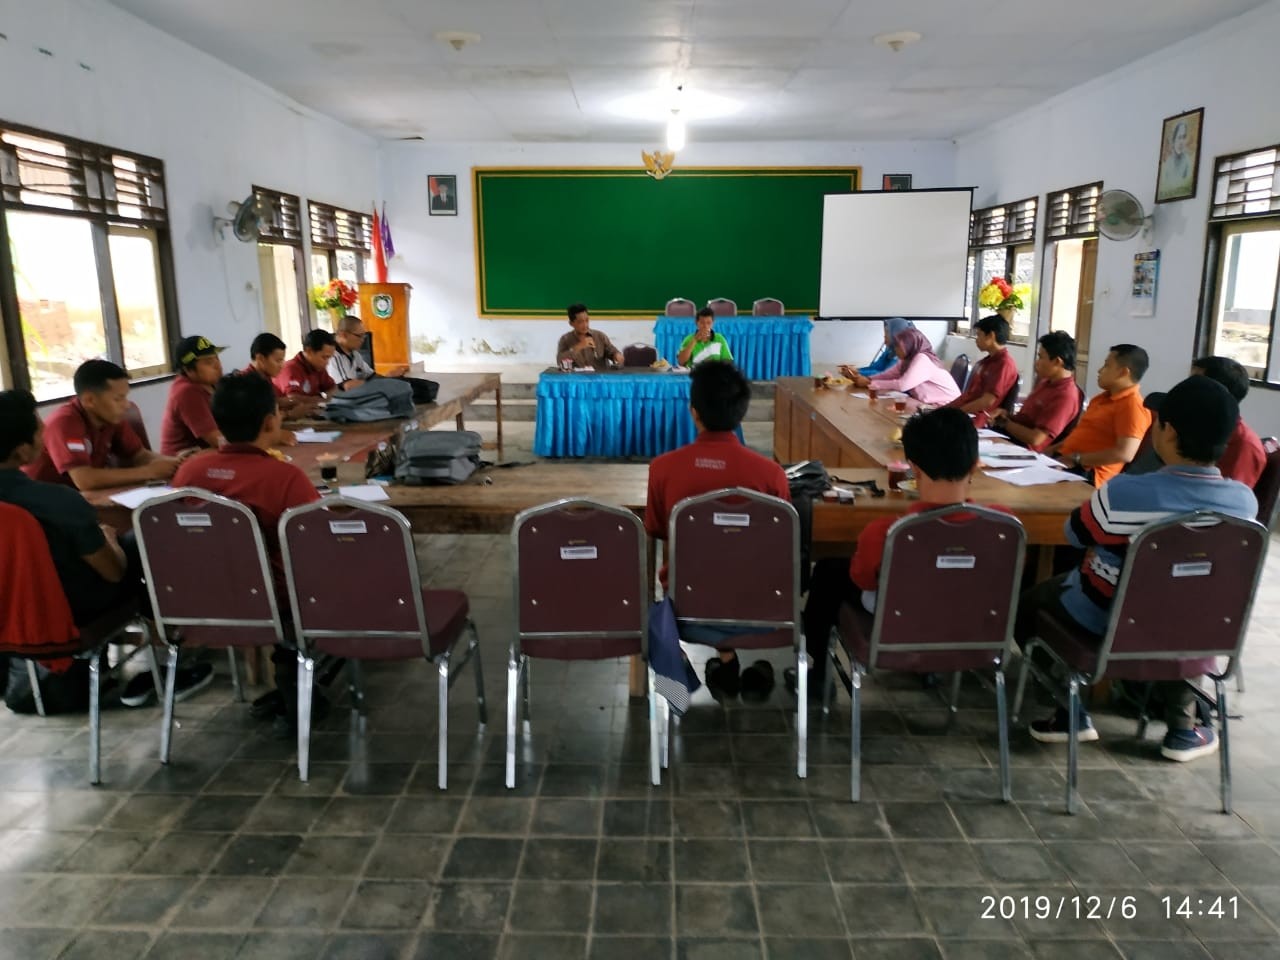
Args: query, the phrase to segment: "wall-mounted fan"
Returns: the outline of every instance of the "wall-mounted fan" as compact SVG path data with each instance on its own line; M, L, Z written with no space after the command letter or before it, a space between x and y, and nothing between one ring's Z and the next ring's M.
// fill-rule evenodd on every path
M1098 212L1099 232L1106 238L1120 241L1132 239L1141 231L1148 236L1152 225L1152 217L1146 214L1140 201L1132 194L1125 190L1113 189L1104 191L1099 199Z
M225 236L225 229L229 227L234 237L243 242L256 242L260 236L264 213L256 196L251 194L242 201L233 201L228 204L228 218L214 217L215 228L219 231L220 236Z

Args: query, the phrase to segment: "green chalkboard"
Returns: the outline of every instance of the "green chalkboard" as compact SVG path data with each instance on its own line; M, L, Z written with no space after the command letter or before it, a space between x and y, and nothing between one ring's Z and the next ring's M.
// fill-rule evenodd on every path
M734 299L744 313L758 297L782 299L788 313L815 315L818 303L823 195L859 189L861 168L678 168L658 181L639 168L473 168L478 310L484 318L562 317L569 302L587 302L593 315L649 317L661 313L667 300L680 295L701 304L714 297Z

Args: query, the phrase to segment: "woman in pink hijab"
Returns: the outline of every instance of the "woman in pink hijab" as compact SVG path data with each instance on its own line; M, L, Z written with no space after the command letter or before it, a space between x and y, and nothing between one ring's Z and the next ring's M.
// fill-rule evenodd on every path
M899 363L885 371L869 378L859 376L854 383L860 387L874 386L878 392L899 391L907 394L922 403L939 405L948 403L958 397L960 392L954 380L934 352L928 339L914 326L901 331L894 339L894 348Z

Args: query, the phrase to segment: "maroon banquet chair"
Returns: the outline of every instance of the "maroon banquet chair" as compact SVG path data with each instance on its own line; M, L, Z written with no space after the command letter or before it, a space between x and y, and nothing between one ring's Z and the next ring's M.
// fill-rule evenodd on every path
M785 314L784 303L777 298L761 298L753 302L752 313L753 316L781 316Z
M438 677L438 788L447 789L449 688L473 659L479 724L483 730L487 717L477 631L469 615L469 598L463 591L422 588L409 523L401 513L382 505L328 496L323 500L291 509L280 518L279 535L298 650L298 762L300 781L308 780L312 694L316 656L322 654L347 660L354 705L361 718L367 713L360 678L360 661L404 661L422 658L436 666ZM455 664L455 651L465 634L465 648ZM341 576L343 589L334 589L334 576Z
M797 777L807 777L808 665L800 614L800 571L799 520L795 508L785 500L743 488L727 488L683 499L671 511L667 545L668 587L682 639L735 650L789 647L794 653L797 676ZM663 754L667 752L667 730L659 730ZM734 635L714 635L724 629L734 630Z
M691 300L684 298L672 298L667 303L664 309L664 315L674 317L693 317L696 313L696 304Z
M950 368L950 374L956 383L958 388L963 392L969 375L970 361L967 355L961 354L954 359Z
M1011 801L1010 768L1004 671L1013 645L1013 625L1026 545L1026 531L1015 516L977 505L959 504L905 516L890 527L882 560L875 615L845 603L828 644L833 670L828 673L828 697L836 673L851 696L851 801L861 800L861 676L871 670L954 674L950 703L952 716L956 713L960 680L964 671L994 669L1002 801ZM847 671L837 656L836 645L842 648L849 662Z
M730 299L724 298L713 298L707 301L707 305L713 312L716 317L733 317L737 315L738 311L736 302Z
M1016 721L1029 671L1048 686L1051 681L1031 660L1037 646L1067 669L1067 705L1069 720L1066 811L1076 812L1079 688L1105 677L1139 681L1190 680L1207 674L1215 683L1220 726L1220 788L1223 813L1231 812L1231 788L1226 680L1237 667L1270 535L1261 524L1205 510L1170 517L1143 527L1131 541L1113 601L1106 634L1100 638L1041 610L1038 617L1038 634L1026 647L1013 709ZM1226 669L1216 673L1219 658L1227 659ZM1140 720L1139 737L1146 725Z
M1020 374L1013 385L1002 400L999 405L1007 414L1011 415L1015 412L1023 384L1023 379Z
M1258 504L1257 520L1270 530L1274 526L1278 504L1280 504L1280 442L1274 437L1266 437L1262 441L1266 456L1265 465L1254 487L1254 491Z
M511 536L514 565L515 628L509 647L507 679L506 787L515 788L518 699L523 707L522 733L530 733L529 694L530 659L600 660L639 655L647 658L648 609L650 601L647 571L647 538L641 521L632 511L582 498L567 498L522 511L515 519ZM648 669L648 694L650 774L653 785L660 783L653 669Z
M642 343L635 343L624 347L623 352L623 368L647 368L656 362L658 355L655 347L651 345Z
M152 449L143 416L137 404L130 401L126 409L124 418L141 442L144 448L148 450Z
M133 523L157 631L170 650L165 682L160 761L169 763L173 729L176 666L179 646L227 649L236 700L244 700L234 656L235 647L256 648L285 642L285 634L262 532L252 511L242 504L197 488L183 488L145 502L134 512Z

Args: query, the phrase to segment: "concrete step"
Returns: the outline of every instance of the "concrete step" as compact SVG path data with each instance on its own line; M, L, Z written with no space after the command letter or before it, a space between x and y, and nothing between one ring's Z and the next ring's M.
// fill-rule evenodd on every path
M536 396L536 382L520 381L509 381L504 378L502 388L504 404L508 401L525 400L533 400ZM762 400L772 401L775 389L774 383L770 381L751 382L751 394L753 403Z
M532 422L536 420L536 401L533 397L514 399L508 397L507 384L503 385L503 422ZM467 421L488 422L496 422L496 405L491 396L485 396L468 406L466 416ZM774 413L774 406L771 394L767 400L755 397L753 391L753 398L744 421L753 423L772 422Z

